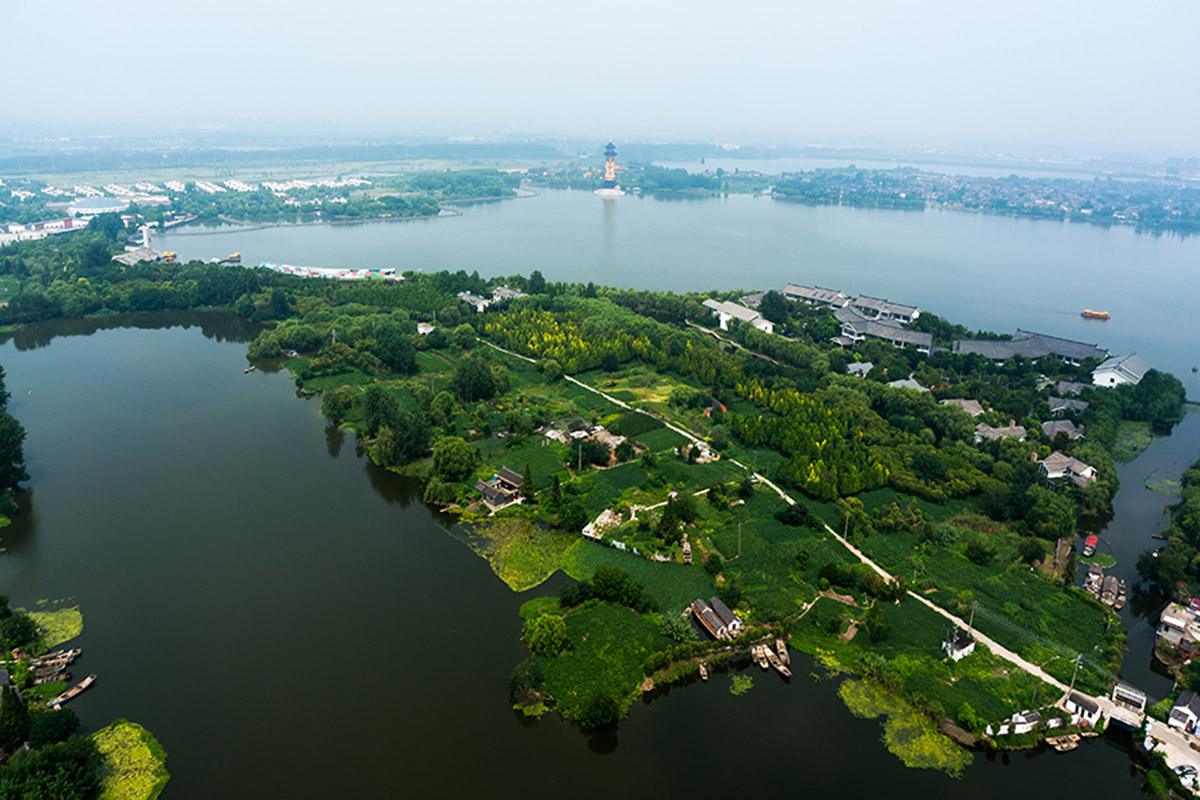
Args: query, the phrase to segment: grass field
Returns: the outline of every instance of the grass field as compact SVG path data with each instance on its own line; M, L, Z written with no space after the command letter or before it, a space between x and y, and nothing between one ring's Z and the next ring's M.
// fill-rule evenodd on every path
M490 437L474 444L480 451L484 465L494 470L504 465L520 474L524 474L525 466L529 465L535 488L540 489L549 487L553 475L559 474L561 479L566 476L565 463L568 453L567 446L536 435L520 437Z
M666 427L661 427L632 437L636 441L642 443L653 452L659 452L677 447L686 440L684 436Z
M153 800L159 796L169 781L169 775L165 766L166 752L149 731L137 724L123 720L119 720L91 735L102 760L99 800Z
M1116 435L1112 448L1113 459L1120 462L1131 461L1143 452L1154 441L1154 436L1151 430L1150 423L1146 422L1127 420L1122 420L1118 423Z
M613 603L593 602L566 615L567 645L563 654L552 657L533 655L531 659L544 678L543 689L555 698L557 712L567 719L577 719L582 708L597 693L607 694L617 700L623 713L635 698L643 676L641 665L649 655L667 646L669 642L660 631L660 626L654 619Z
M629 554L604 545L579 538L567 552L563 562L564 570L575 580L589 580L596 567L603 565L618 567L631 575L657 600L663 613L679 613L693 600L699 597L709 597L715 588L711 577L702 569L696 566L653 562L647 559Z

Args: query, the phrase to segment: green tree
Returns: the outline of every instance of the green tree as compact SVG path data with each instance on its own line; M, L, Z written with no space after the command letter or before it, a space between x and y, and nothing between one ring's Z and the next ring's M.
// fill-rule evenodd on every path
M523 474L522 489L522 494L525 499L532 501L535 497L535 487L530 464L526 462Z
M585 730L593 730L611 726L617 723L620 717L620 708L617 702L610 693L598 689L586 702L580 712L579 723Z
M322 398L321 413L324 418L336 422L344 420L351 410L357 393L351 386L339 386L325 392Z
M372 352L395 373L412 374L417 371L416 354L410 336L398 322L388 321L376 325L374 333L376 345Z
M1042 543L1035 538L1027 537L1022 539L1018 546L1018 551L1020 558L1028 564L1032 565L1041 560L1045 555L1045 549Z
M757 310L768 320L776 324L783 324L787 319L790 312L790 305L784 296L776 290L772 290L764 294Z
M38 748L50 744L65 741L78 730L80 723L76 714L70 709L62 709L58 711L49 711L35 714L31 716L28 734L28 742L31 747Z
M29 729L30 721L26 704L12 685L6 685L0 688L0 752L13 753L25 742Z
M531 274L528 281L528 291L532 294L543 294L546 289L546 282L544 277L539 270L534 270Z
M444 391L440 391L433 398L430 405L430 413L432 420L435 424L443 427L448 425L452 421L457 408L457 402L451 393Z
M0 411L0 491L13 489L29 477L25 469L23 448L26 432L21 423L5 411Z
M478 464L479 458L478 451L462 438L454 436L441 438L433 445L433 475L447 482L460 482L466 480L473 472Z
M471 356L462 360L456 369L451 382L451 388L464 402L472 402L490 399L497 394L497 387L495 378L489 364L481 358L475 356Z
M542 614L529 622L526 627L525 636L527 644L531 652L539 656L550 657L556 656L563 651L566 641L566 626L563 617L551 614Z

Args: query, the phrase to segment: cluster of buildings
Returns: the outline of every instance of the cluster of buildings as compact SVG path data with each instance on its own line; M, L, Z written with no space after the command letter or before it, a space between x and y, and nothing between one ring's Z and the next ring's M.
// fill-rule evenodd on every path
M404 282L404 277L394 268L345 268L300 266L267 262L261 262L258 267L285 274L301 277L320 278L353 281L357 280L378 279L400 282Z
M853 297L842 291L816 286L809 286L789 283L783 287L782 294L789 300L832 309L840 328L840 334L832 341L843 346L851 346L868 338L875 338L900 347L913 346L920 352L929 354L933 346L932 334L911 330L907 327L921 315L918 307L865 295Z
M87 227L87 220L78 220L72 217L66 217L57 219L26 224L14 223L0 223L0 246L21 241L28 241L41 239L51 235L69 232Z
M541 431L544 437L565 444L587 440L595 441L614 451L619 446L627 441L627 437L612 432L601 425L588 425L580 423L576 425L548 425Z
M520 290L512 289L504 284L494 289L490 297L481 296L467 291L459 292L457 296L459 300L473 307L477 313L482 313L491 305L495 303L501 303L512 299L529 296Z

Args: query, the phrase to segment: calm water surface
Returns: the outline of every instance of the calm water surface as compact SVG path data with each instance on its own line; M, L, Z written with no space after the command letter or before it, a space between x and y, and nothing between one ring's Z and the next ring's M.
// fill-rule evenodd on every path
M155 244L187 258L208 258L239 250L247 264L269 261L311 265L390 266L406 269L464 269L488 276L542 271L550 279L652 289L773 288L794 280L907 301L969 327L1006 331L1021 327L1098 343L1117 353L1135 352L1184 379L1193 398L1200 395L1200 335L1195 313L1200 297L1200 238L1140 235L1131 230L944 211L909 212L806 206L747 196L671 201L631 196L606 202L587 192L555 191L535 197L468 206L462 216L410 222L297 226L214 233L183 230L158 238ZM1110 322L1083 320L1078 314L1084 306L1112 311Z
M813 680L803 659L790 686L755 670L756 688L741 699L729 696L724 675L637 706L617 733L590 739L552 718L524 723L507 706L508 675L522 655L516 609L526 597L512 593L420 503L418 485L374 469L354 452L354 442L324 427L317 401L298 399L286 374L243 374L245 343L254 330L227 316L188 315L35 326L0 346L15 413L29 429L28 456L32 490L25 513L3 535L0 586L19 605L45 598L71 598L85 609L84 657L77 670L99 673L98 685L72 705L90 728L124 715L151 727L170 751L168 798L493 797L698 797L803 791L808 796L935 798L1059 798L1066 787L1084 797L1133 797L1142 785L1119 735L1091 741L1069 756L1045 752L978 759L961 780L904 768L880 746L878 723L851 718L834 694L835 682Z

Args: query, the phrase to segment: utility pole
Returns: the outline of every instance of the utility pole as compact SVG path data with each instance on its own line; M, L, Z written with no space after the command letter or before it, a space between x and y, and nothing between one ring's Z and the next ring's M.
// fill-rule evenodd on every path
M742 522L739 521L738 526L738 559L740 559L742 552Z
M1082 653L1079 653L1074 660L1074 665L1072 677L1070 684L1069 693L1073 691L1079 666L1082 658Z
M973 632L973 621L975 613L977 606L977 602L973 602L972 607L971 615L969 621L968 632Z

